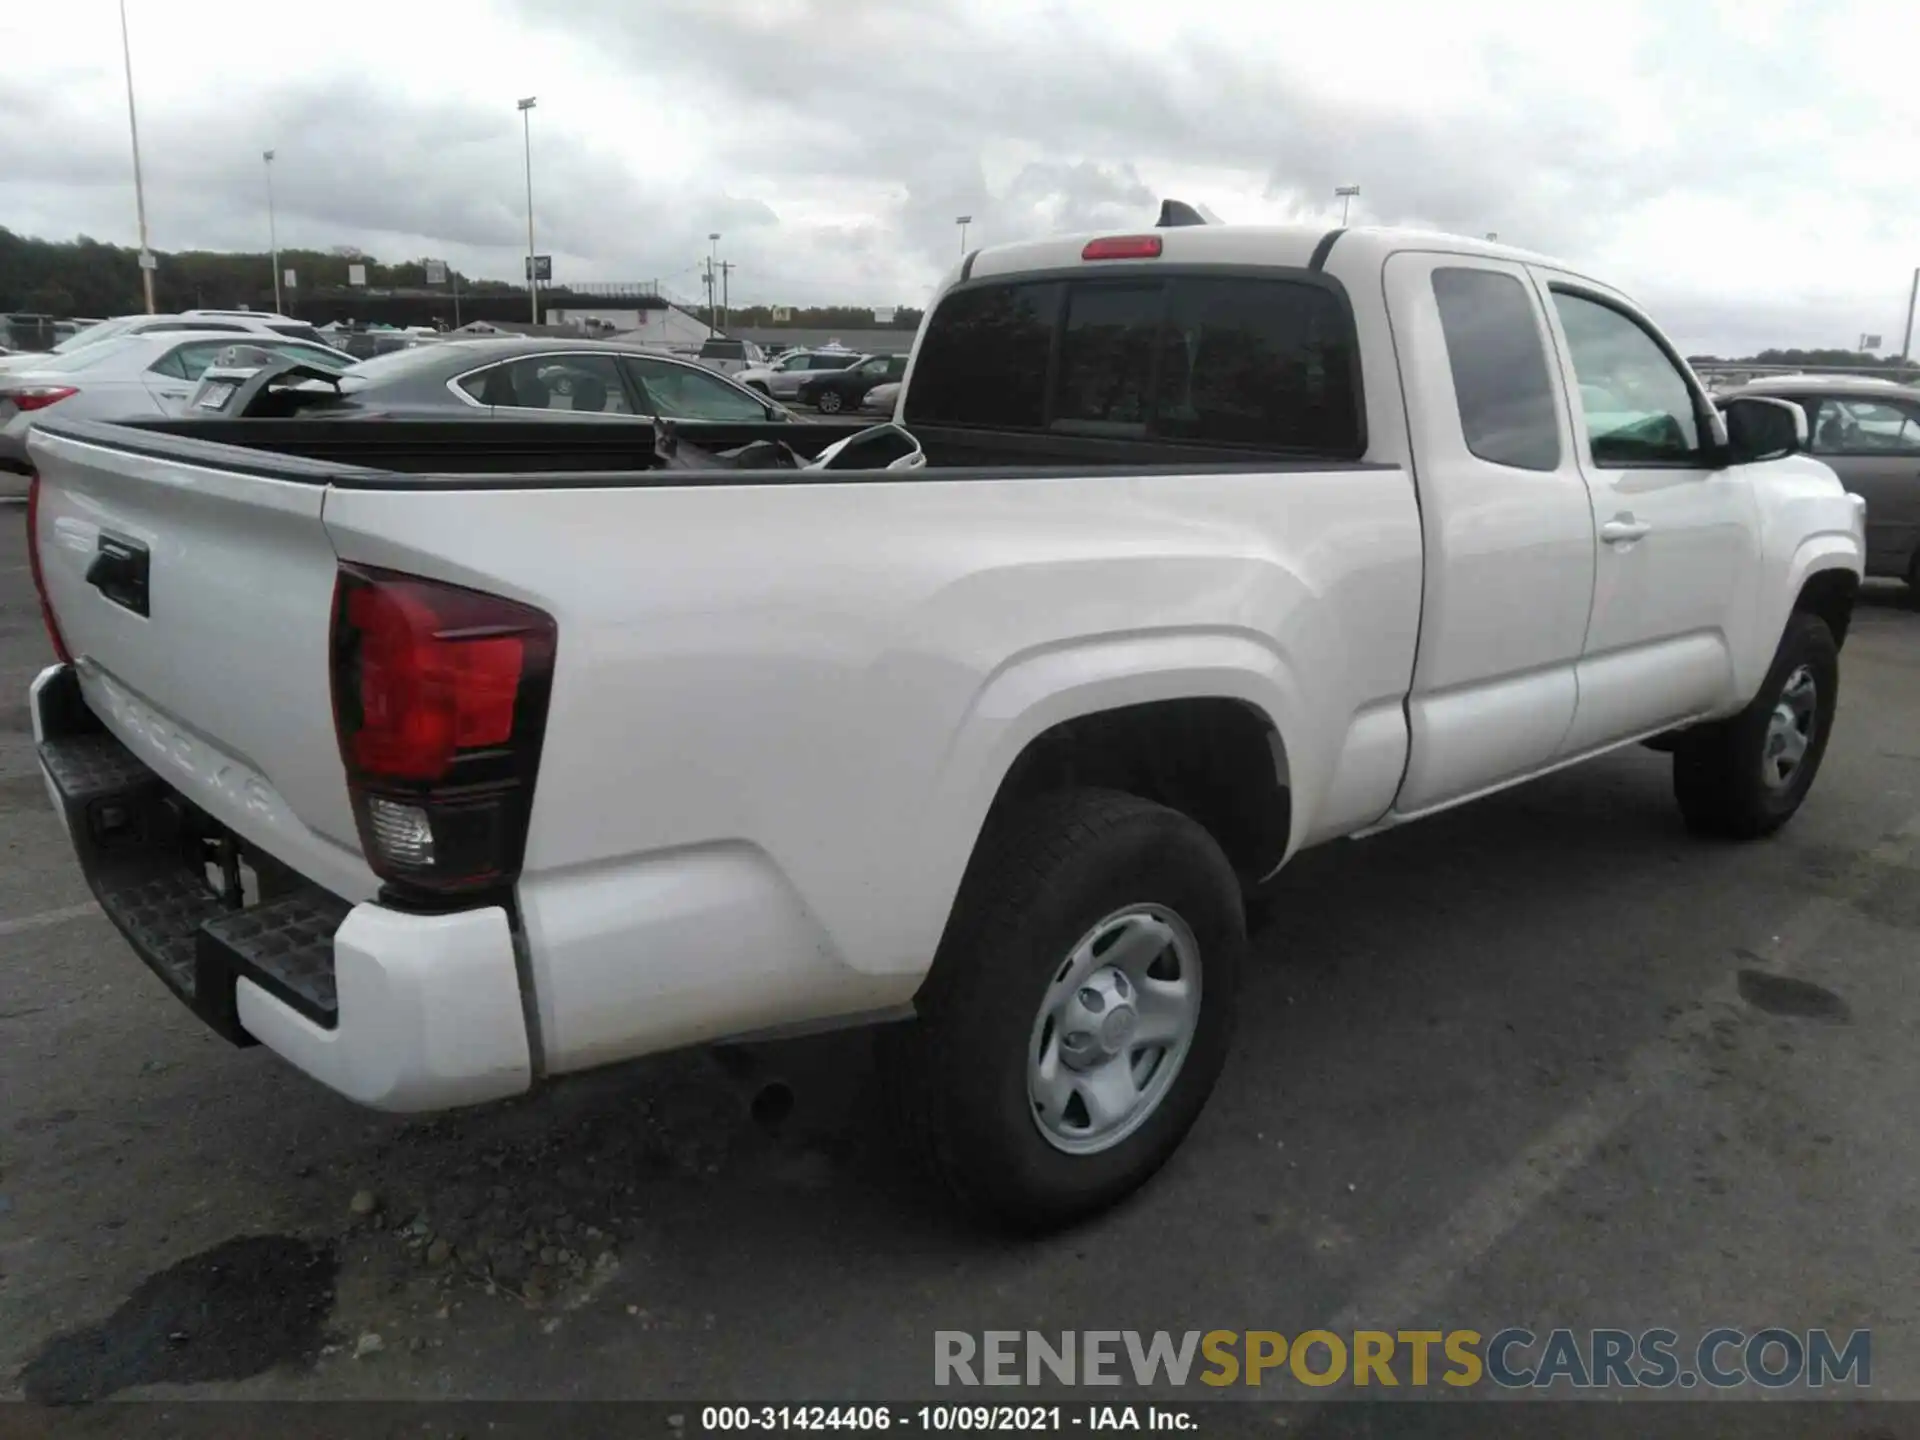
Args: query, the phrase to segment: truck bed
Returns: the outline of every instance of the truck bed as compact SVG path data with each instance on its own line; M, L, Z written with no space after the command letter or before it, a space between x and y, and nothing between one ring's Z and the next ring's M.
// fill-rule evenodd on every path
M342 488L577 488L612 485L729 485L782 483L797 473L778 469L660 469L653 455L654 428L652 420L572 426L540 421L349 420L301 417L245 420L188 418L118 423L49 419L39 429L151 458L202 464L259 478L332 485ZM1215 473L1395 468L1293 453L1062 434L916 426L912 432L943 478L1003 478L1041 473ZM724 451L759 441L783 442L805 460L876 422L864 419L850 422L748 423L676 422L673 429L684 441L707 451ZM914 472L840 470L834 481L910 479Z

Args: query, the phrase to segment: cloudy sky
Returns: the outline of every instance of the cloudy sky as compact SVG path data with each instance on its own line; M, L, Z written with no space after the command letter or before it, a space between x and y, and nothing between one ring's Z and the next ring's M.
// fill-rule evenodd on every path
M1852 345L1867 331L1898 347L1920 238L1920 93L1908 58L1920 50L1920 9L1905 0L1547 0L1343 0L1338 5L1194 5L1162 0L340 0L321 6L223 6L201 0L127 0L153 246L264 250L267 228L262 150L271 147L282 244L356 244L385 260L442 255L475 275L517 276L527 240L519 96L531 95L537 243L565 280L658 280L671 295L697 297L709 232L720 231L735 302L919 304L959 249L956 215L971 214L974 244L1143 223L1170 194L1243 222L1337 218L1336 184L1360 184L1354 222L1417 224L1500 238L1580 262L1651 304L1685 349L1730 353L1770 344ZM0 3L0 225L34 235L132 241L136 235L117 6L113 0Z

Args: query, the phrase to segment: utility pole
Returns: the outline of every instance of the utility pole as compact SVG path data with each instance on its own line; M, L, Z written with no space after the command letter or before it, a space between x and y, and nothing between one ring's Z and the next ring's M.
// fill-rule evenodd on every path
M530 112L536 105L537 97L526 97L518 101L518 109L522 113L525 145L525 164L528 241L527 277L530 300L530 318L535 327L540 323L534 219L530 137Z
M265 165L267 197L269 217L270 251L273 279L274 309L276 314L285 314L281 292L282 276L278 260L274 199L272 181L272 166L276 151L269 149L262 153Z
M1910 360L1915 312L1915 300L1920 297L1920 268L1916 268L1911 286L1903 346L1901 356L1903 364Z
M155 259L150 250L143 185L125 0L120 0L119 11L123 42L123 58L125 69L136 195L139 247L139 264L142 276L146 314L156 314L153 274Z
M708 291L709 326L711 335L717 336L719 332L717 321L717 302L716 280L718 264L717 255L717 242L721 237L719 232L710 232L710 254L707 261L706 274L706 283Z
M730 322L730 270L736 267L735 262L720 262L722 290L721 313L723 330Z

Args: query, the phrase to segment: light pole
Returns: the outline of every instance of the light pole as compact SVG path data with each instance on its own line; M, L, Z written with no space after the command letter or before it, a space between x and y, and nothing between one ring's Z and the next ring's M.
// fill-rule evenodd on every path
M1901 359L1903 365L1910 361L1915 313L1916 298L1920 298L1920 269L1916 269L1911 287Z
M956 217L956 223L959 229L960 254L964 257L966 253L966 232L972 218L969 214Z
M139 263L142 275L145 305L147 314L155 314L153 274L154 259L149 248L139 144L125 0L120 0L119 10L123 42L123 59L125 67L139 238Z
M719 332L717 324L717 294L716 284L718 277L717 242L721 235L717 232L711 232L709 236L710 244L710 254L707 272L707 285L709 292L709 322L710 334L717 336Z
M273 280L274 308L276 314L284 313L281 289L281 270L278 263L276 222L272 178L272 166L276 151L269 149L262 152L265 166L270 239L270 253Z
M1360 192L1360 186L1356 185L1337 186L1334 192L1335 197L1342 199L1342 227L1347 224L1350 200L1359 196Z
M537 290L537 264L535 256L535 242L530 133L530 112L536 106L537 96L518 99L518 108L523 118L523 131L524 135L528 239L527 277L530 300L530 321L537 326L540 318Z

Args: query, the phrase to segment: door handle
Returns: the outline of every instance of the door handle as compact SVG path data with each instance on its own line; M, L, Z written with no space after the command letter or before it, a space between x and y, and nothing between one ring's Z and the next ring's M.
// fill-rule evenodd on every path
M1628 543L1645 537L1653 528L1650 523L1638 521L1627 515L1604 523L1600 528L1600 535L1603 541L1613 544Z

